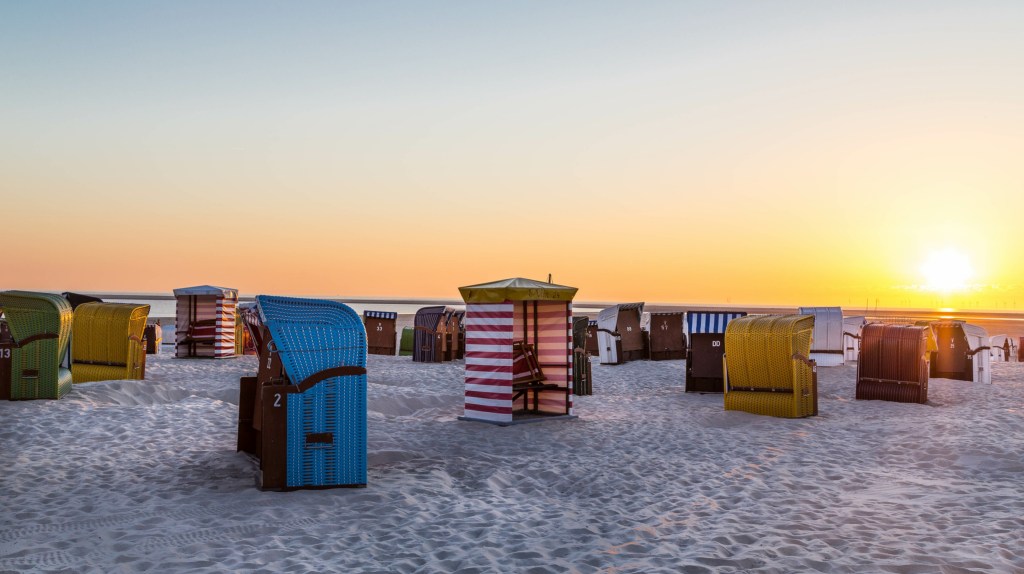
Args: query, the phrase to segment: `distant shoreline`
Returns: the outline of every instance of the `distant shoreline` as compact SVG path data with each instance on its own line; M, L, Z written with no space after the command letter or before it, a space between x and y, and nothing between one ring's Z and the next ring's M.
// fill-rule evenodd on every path
M1024 321L1024 311L1002 311L987 309L957 309L950 312L928 308L877 308L847 307L839 305L831 305L842 307L844 316L864 316L882 318L959 318L966 317L986 319L1003 319L1017 321ZM799 306L766 305L712 304L703 303L699 304L653 302L645 304L645 311L654 312L668 312L690 310L700 310L744 311L768 314L781 314L796 313ZM329 296L319 295L295 295L301 297L309 297L362 304L427 305L465 305L461 299L449 298L357 297ZM107 299L132 300L174 300L174 295L166 293L145 293L135 292L123 293L82 291L81 293ZM573 301L573 307L601 309L617 304L631 301ZM255 295L239 295L239 301L250 302L255 300Z

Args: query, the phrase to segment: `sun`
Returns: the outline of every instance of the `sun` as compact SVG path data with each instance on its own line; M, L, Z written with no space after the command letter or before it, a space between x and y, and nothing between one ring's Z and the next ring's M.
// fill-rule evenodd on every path
M966 290L969 281L973 275L973 269L967 256L963 253L954 249L945 249L938 251L934 251L930 253L922 264L920 270L925 282L923 287L928 290L944 293Z

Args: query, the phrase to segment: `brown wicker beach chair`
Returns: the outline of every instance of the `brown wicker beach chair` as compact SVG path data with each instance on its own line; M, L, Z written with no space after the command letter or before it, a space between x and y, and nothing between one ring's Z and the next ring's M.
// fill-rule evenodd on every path
M882 400L924 404L927 400L929 373L929 328L918 326L888 325L873 322L862 329L856 389L856 400Z

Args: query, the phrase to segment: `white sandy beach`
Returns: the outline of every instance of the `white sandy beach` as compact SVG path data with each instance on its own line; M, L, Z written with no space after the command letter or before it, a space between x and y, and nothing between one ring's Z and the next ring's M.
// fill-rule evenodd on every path
M369 484L368 488L264 493L254 487L255 463L235 450L238 377L254 368L254 357L218 361L173 359L166 350L148 361L147 380L86 383L60 401L0 402L1 571L136 572L250 571L263 572L892 572L904 573L1023 572L1024 560L1024 363L995 363L992 386L932 379L928 405L853 400L855 366L820 369L820 417L792 421L723 410L721 396L684 394L682 360L594 367L594 396L576 398L578 419L503 428L455 420L462 412L463 363L416 364L407 357L369 357Z

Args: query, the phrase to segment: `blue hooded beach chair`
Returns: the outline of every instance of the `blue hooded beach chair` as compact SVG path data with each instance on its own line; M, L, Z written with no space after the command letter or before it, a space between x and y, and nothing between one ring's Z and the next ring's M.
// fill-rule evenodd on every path
M261 344L258 376L242 378L239 417L239 448L260 458L259 487L265 489L289 489L366 486L367 478L366 334L361 318L349 307L338 302L261 295L255 299L266 336Z

